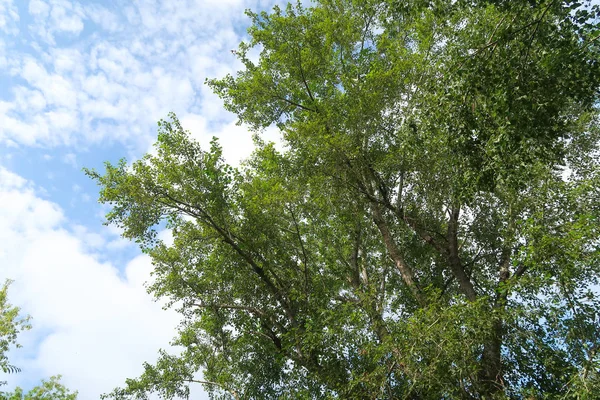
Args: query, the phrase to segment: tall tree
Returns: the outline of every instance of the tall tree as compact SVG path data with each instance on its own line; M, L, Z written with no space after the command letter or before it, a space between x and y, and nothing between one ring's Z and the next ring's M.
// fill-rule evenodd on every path
M208 82L243 123L258 131L275 123L282 131L285 153L257 139L258 149L239 171L226 165L216 141L205 151L184 131L174 115L159 124L157 152L133 164L106 165L106 173L88 172L101 186L100 200L113 206L107 221L119 226L151 256L155 267L150 292L170 299L185 317L174 344L184 347L179 356L162 353L156 365L146 364L144 374L107 397L144 399L153 390L168 398L187 395L190 382L203 383L215 398L401 398L414 399L591 398L600 387L598 276L600 267L600 190L598 102L600 83L599 8L577 1L321 0L308 9L299 4L251 16L250 40L235 52L246 68L233 76ZM162 224L173 231L174 243L169 246L157 239L156 228ZM261 50L257 63L247 55L254 47Z

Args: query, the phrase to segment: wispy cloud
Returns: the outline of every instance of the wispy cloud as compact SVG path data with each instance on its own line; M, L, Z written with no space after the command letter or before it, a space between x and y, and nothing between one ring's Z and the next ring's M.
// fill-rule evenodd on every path
M262 2L234 0L228 1L200 1L184 0L164 2L135 1L118 13L99 5L84 6L65 0L33 0L29 2L30 33L37 41L28 52L12 49L11 58L14 64L10 71L13 77L24 82L9 87L14 100L11 107L0 107L0 141L31 145L53 146L72 145L89 146L102 141L114 141L144 149L154 136L155 122L169 112L201 114L213 121L229 123L234 117L222 110L221 103L203 84L207 77L221 76L241 67L229 50L236 47L244 32L237 27L247 20L242 11L248 7L266 7ZM60 35L81 36L75 41L57 41ZM87 25L91 32L83 32Z
M9 35L14 35L18 34L19 30L17 24L19 21L19 15L16 6L12 0L0 0L0 32L3 32Z
M47 1L41 0L30 0L28 9L29 13L33 18L33 23L29 26L29 30L36 35L43 41L52 45L56 44L55 35L60 34L68 34L77 36L84 29L84 20L85 14L81 5L77 3L66 0L51 0Z

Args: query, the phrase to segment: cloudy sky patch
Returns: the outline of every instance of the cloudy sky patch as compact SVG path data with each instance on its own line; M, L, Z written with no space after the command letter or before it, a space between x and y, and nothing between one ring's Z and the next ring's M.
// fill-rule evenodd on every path
M117 229L101 225L107 208L96 203L98 187L80 172L82 167L101 168L104 161L116 161L121 158L136 159L151 149L156 136L156 122L173 110L197 140L206 146L213 136L219 137L226 159L235 165L252 151L252 137L245 127L235 125L235 117L222 109L222 103L204 84L206 78L221 77L242 67L231 52L244 37L249 21L243 11L271 9L273 0L134 0L90 1L54 0L0 0L0 279L15 279L10 291L11 301L33 317L33 330L22 336L23 349L11 353L12 362L23 369L23 373L0 378L9 380L9 389L17 385L27 388L52 375L62 374L65 384L80 392L80 400L93 400L142 371L141 362L155 360L158 348L168 348L180 316L153 301L143 288L152 267L149 259L120 237ZM264 133L266 140L278 140L278 132L272 128Z

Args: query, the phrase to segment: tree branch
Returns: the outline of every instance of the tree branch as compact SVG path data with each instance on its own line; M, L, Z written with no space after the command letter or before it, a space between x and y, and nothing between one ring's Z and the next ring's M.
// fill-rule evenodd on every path
M302 67L302 62L301 51L302 50L298 49L298 58L299 68L301 76L302 81L307 91L307 93L312 102L315 103L315 100L309 87Z
M311 108L295 102L284 97L279 96L275 96L275 98L285 102L289 104L302 109L306 111L315 112L316 112L316 110Z
M371 207L373 215L373 219L379 230L383 238L384 242L389 254L393 261L403 280L421 306L426 304L425 298L422 294L412 270L406 263L401 253L394 242L392 235L383 217L380 209L378 205L374 203L371 203Z
M307 254L299 228L297 220L295 215L291 207L287 207L292 217L292 219L295 229L295 233L298 239L301 248L303 260L304 268L305 289L304 287L306 299L308 302L308 288L309 284L308 273L308 258Z
M296 324L295 314L280 290L271 280L266 274L265 270L257 264L255 260L237 244L223 227L219 226L209 214L201 208L193 206L181 200L175 198L165 191L157 190L158 194L170 200L172 204L163 201L159 198L156 200L169 207L171 207L206 223L214 229L228 245L250 265L255 272L276 298L286 313L292 324Z
M227 388L225 385L215 382L202 380L189 379L185 380L192 383L197 383L206 385L217 386L224 390L228 392L237 400L239 400L239 397L236 391L232 389Z
M455 205L451 209L449 214L450 214L448 225L447 242L448 240L448 251L447 253L450 266L452 272L456 278L461 290L470 301L476 301L477 295L472 283L466 274L459 255L458 246L458 237L457 233L458 229L458 220L461 206Z

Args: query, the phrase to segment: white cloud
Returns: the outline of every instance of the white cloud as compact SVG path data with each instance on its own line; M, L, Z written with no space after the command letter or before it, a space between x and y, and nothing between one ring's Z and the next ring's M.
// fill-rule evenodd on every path
M67 0L30 0L28 10L32 18L34 23L29 26L30 31L38 36L43 41L51 45L56 44L55 36L65 34L76 36L84 29L84 23L85 13L81 5Z
M30 145L34 145L40 141L45 141L51 143L55 141L50 137L48 127L42 115L36 115L31 117L28 121L24 121L18 118L3 114L0 113L0 142L3 141L8 145L14 144L16 139L19 144Z
M56 74L63 76L71 76L71 78L75 80L85 75L86 71L84 63L85 61L83 54L79 50L71 48L55 48L50 50L50 60Z
M71 110L76 107L77 95L73 82L68 79L68 77L62 75L49 73L43 65L32 59L29 59L24 62L21 77L28 81L30 86L40 90L43 94L49 106L64 107Z
M34 329L23 336L29 357L15 351L13 361L27 373L11 377L11 387L18 383L22 376L43 378L60 372L67 386L80 391L80 400L97 400L100 394L122 384L125 378L139 375L142 361L155 359L157 348L166 347L173 335L179 317L174 312L162 310L160 304L153 302L142 286L149 276L152 266L147 256L142 255L133 259L125 266L123 276L113 264L100 261L95 254L105 247L106 239L82 226L76 226L70 231L63 228L68 222L59 206L38 196L33 185L21 177L0 167L0 263L3 267L2 275L16 280L11 289L11 300L33 316Z
M156 136L156 122L170 111L183 115L188 113L201 114L213 126L231 122L234 117L222 109L222 101L203 83L207 77L220 77L242 67L230 51L240 42L239 27L249 21L243 12L246 8L271 7L272 0L182 0L166 2L151 0L136 0L122 10L106 8L97 4L86 4L65 0L30 0L28 10L34 22L28 28L36 39L30 44L37 54L25 53L9 47L9 57L0 57L0 65L10 64L10 73L28 84L18 83L7 89L14 95L14 105L9 109L0 109L0 142L42 146L92 146L101 142L117 142L143 151ZM77 40L58 42L58 35L80 35ZM82 33L84 25L93 21L91 34ZM0 0L4 4L13 4L5 0Z
M172 230L168 229L164 229L158 233L158 239L162 241L165 245L170 246L172 246L174 242L174 238L172 232Z
M10 35L16 35L20 32L17 24L20 20L17 8L12 0L0 0L0 30Z
M78 166L77 162L77 158L75 154L73 153L68 153L63 156L62 160L64 163L69 165L73 167L73 168L77 168Z
M240 162L248 158L255 148L252 136L247 126L243 125L238 125L234 122L222 124L216 128L209 129L207 119L202 115L188 114L181 117L180 121L184 129L190 131L192 138L199 142L204 150L208 150L213 137L217 137L223 150L223 156L228 163L234 166L238 166ZM266 130L260 134L261 139L267 142L274 142L278 150L283 150L283 146L281 140L281 135L278 129L274 127Z
M3 38L1 36L0 38L0 69L6 69L9 63L9 61L6 56L7 55L6 44Z
M254 148L253 140L251 135L245 127L239 126L232 122L223 126L217 131L213 131L206 129L206 125L202 128L199 123L198 116L189 115L182 118L182 124L184 128L190 130L193 138L200 142L203 149L208 150L210 141L213 136L218 138L219 142L223 149L223 155L227 162L233 165L239 165L240 161L248 157Z
M14 104L18 109L23 110L27 109L34 113L39 112L45 109L47 104L45 98L42 93L38 90L33 90L22 86L15 89L15 97Z
M28 10L31 15L35 17L43 18L47 18L48 15L50 10L50 6L44 1L40 0L30 0L28 8Z
M74 34L78 34L82 31L84 26L80 9L79 9L71 3L67 1L54 1L52 9L50 13L50 17L56 31L69 32Z
M10 238L10 234L17 232L23 237L30 237L53 226L58 226L63 220L63 214L61 209L55 204L46 201L36 196L29 182L18 176L0 167L0 242L4 247L6 242Z
M28 182L23 178L3 168L0 168L0 179L1 187L6 190L7 189L21 189L26 186Z
M85 12L87 17L103 29L110 32L115 32L121 30L121 26L119 22L119 17L104 7L96 4L92 4L85 7Z

